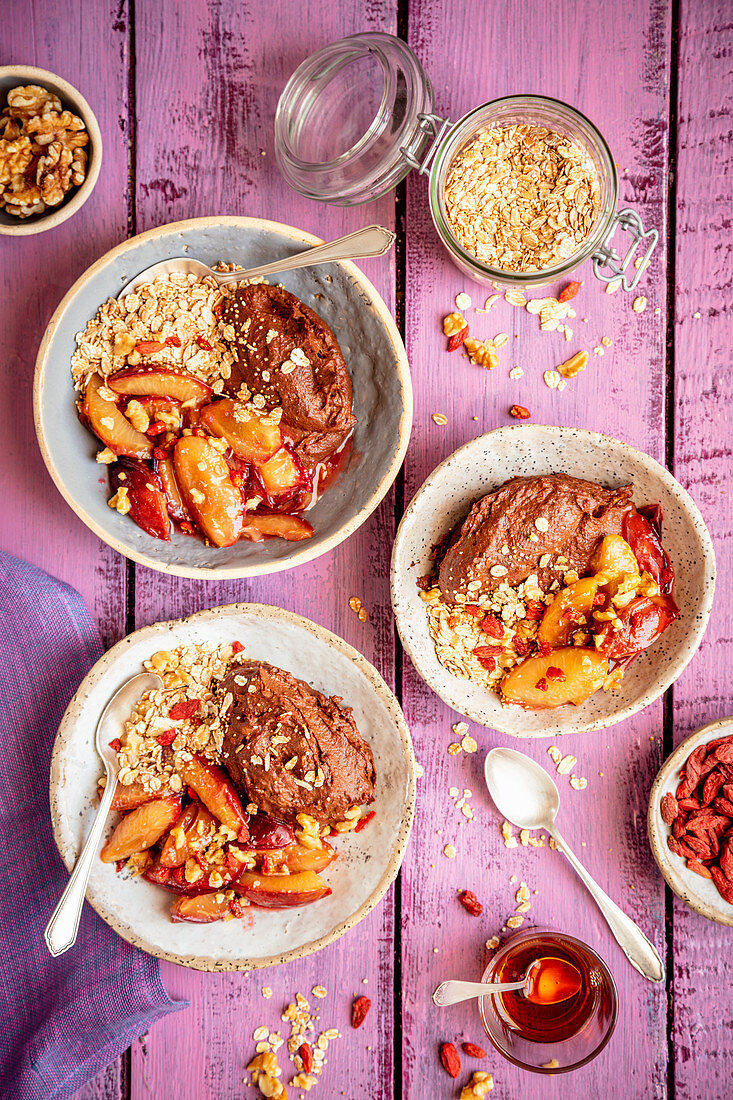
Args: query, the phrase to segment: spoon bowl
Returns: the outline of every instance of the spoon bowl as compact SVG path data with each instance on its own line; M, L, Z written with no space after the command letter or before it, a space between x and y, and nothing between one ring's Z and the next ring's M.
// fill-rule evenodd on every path
M550 829L559 810L560 800L558 788L544 768L523 753L507 748L495 748L487 754L484 767L485 780L491 797L501 814L517 827L531 829Z

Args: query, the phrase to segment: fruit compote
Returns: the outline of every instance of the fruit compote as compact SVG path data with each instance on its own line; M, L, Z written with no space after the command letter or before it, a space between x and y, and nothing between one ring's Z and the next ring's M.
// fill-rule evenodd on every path
M482 979L486 982L511 982L520 980L529 973L528 989L490 995L480 1001L480 1014L489 1039L505 1057L524 1068L540 1072L561 1072L578 1067L596 1056L608 1041L615 1025L617 1006L614 982L604 963L586 944L562 933L532 929L512 937L491 961Z

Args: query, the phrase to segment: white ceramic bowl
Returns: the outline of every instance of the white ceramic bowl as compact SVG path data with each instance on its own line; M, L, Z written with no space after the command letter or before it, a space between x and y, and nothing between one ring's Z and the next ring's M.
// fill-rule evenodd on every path
M104 255L71 288L52 316L38 352L34 385L34 412L37 436L45 462L55 484L75 513L106 543L130 559L171 575L218 579L274 573L312 560L337 546L368 518L392 486L408 445L412 421L412 389L405 349L392 317L373 286L353 263L341 262L284 273L277 279L327 321L338 339L351 374L357 423L349 458L343 470L308 514L315 535L297 543L273 538L257 544L241 540L227 548L206 547L200 539L173 532L170 543L156 539L108 506L110 490L98 482L107 472L93 461L100 444L78 420L70 371L75 335L108 297L116 297L131 278L154 263L187 254L212 266L220 259L236 262L247 268L296 253L321 241L287 225L253 218L225 217L195 219L160 227L130 239Z
M56 227L76 213L87 200L94 188L99 174L102 158L102 137L96 117L85 98L67 81L44 69L31 66L8 65L0 67L0 107L5 107L7 92L20 85L37 84L56 94L61 101L63 108L70 110L84 121L89 138L86 148L88 160L85 178L81 185L72 189L59 206L47 208L44 212L21 219L0 209L0 234L21 236L37 234Z
M408 507L397 532L392 559L392 604L403 645L420 676L452 709L481 724L518 737L552 737L604 728L623 720L657 699L677 678L696 651L706 627L714 596L715 560L711 539L696 504L670 473L649 456L618 440L581 429L535 425L504 427L477 438L452 454L429 476ZM675 596L681 611L680 618L627 670L618 692L598 692L581 707L567 706L537 713L502 704L496 693L452 674L439 662L429 633L425 604L420 598L415 579L431 571L430 550L464 518L475 501L514 476L561 472L614 487L634 482L634 499L638 504L660 502L664 515L664 542L676 572Z
M688 869L685 860L671 852L667 844L672 829L662 820L660 809L661 798L668 793L674 793L679 783L679 772L692 751L701 744L733 734L733 717L726 717L706 725L685 739L664 762L652 786L648 814L648 832L653 855L666 881L675 894L692 909L708 919L727 926L733 926L733 905L725 901L718 892L713 882Z
M51 812L55 839L67 868L74 866L96 808L95 791L101 768L94 749L95 725L108 700L126 680L143 670L141 663L159 649L206 642L241 641L249 658L266 660L293 673L327 695L339 695L352 708L359 730L373 751L377 773L375 817L362 832L346 834L335 843L339 856L323 874L334 893L305 908L281 910L249 909L254 923L234 921L200 925L170 922L171 894L150 883L117 875L113 866L94 860L86 899L123 938L153 955L201 970L246 970L280 964L311 953L333 942L365 917L380 900L399 870L411 829L415 800L415 764L410 735L397 701L374 667L342 639L308 620L270 605L234 604L200 612L182 620L154 624L125 637L95 665L80 686L63 717L53 750L50 787Z

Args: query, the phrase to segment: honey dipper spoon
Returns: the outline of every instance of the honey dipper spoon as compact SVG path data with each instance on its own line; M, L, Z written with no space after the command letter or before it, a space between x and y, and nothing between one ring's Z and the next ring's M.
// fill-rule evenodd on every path
M304 267L338 261L380 256L387 252L396 238L393 232L378 225L371 225L332 241L313 247L276 261L244 270L229 272L216 271L200 261L189 257L176 257L156 263L143 271L128 282L118 296L119 301L143 284L151 282L157 278L177 273L194 274L200 277L211 276L221 285L261 276L267 276Z
M533 830L542 829L548 832L594 898L614 937L633 966L650 981L659 982L664 981L665 969L659 954L634 921L617 906L599 886L570 849L555 826L555 820L560 804L559 792L553 780L541 766L523 753L507 748L494 748L487 754L484 769L488 790L500 813L517 827Z
M106 783L98 809L89 834L66 887L46 928L44 938L49 951L55 957L72 947L76 939L88 881L93 861L98 854L99 845L105 826L116 788L119 768L116 751L109 744L121 731L135 704L144 692L164 687L162 679L155 673L142 673L125 682L108 702L97 724L94 746L105 767Z

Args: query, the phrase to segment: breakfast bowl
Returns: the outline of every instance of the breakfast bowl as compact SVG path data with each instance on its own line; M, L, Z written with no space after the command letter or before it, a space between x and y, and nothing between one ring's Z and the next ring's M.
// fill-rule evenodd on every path
M174 651L179 647L239 642L247 658L284 669L327 696L341 696L345 707L351 707L358 730L373 754L377 780L368 827L341 834L333 842L338 858L322 872L331 894L303 907L275 908L246 907L244 919L202 924L170 921L171 894L144 878L115 873L115 864L94 859L86 899L123 938L153 955L201 970L246 970L280 964L324 948L353 927L377 905L398 872L409 837L415 805L415 762L409 733L397 701L372 664L339 637L304 618L268 605L236 604L200 612L182 620L152 624L124 638L98 661L79 687L61 722L52 754L50 796L54 836L64 863L72 869L96 809L101 764L94 751L94 727L112 694L159 651Z
M250 269L321 243L315 237L286 225L254 218L223 217L196 219L160 227L126 241L102 257L73 285L52 316L38 353L34 386L34 412L37 436L48 471L72 510L106 543L130 559L157 570L181 576L218 579L267 574L296 566L328 552L354 532L376 508L394 481L407 448L412 420L412 388L402 340L382 298L355 265L345 261L282 273L277 281L329 326L338 342L350 373L356 422L345 459L336 477L308 511L307 516L313 535L298 542L275 538L213 546L174 527L169 542L151 535L107 503L113 491L106 486L106 468L94 462L101 443L79 421L70 364L77 347L75 337L108 299L115 299L130 280L155 263L186 255L213 266L222 261Z
M102 158L102 137L96 117L85 98L69 82L46 70L32 66L9 65L0 67L0 108L5 106L8 92L20 86L39 86L60 99L62 111L69 111L83 122L89 140L84 147L86 158L86 169L82 183L71 187L60 202L55 205L46 205L43 210L23 218L9 212L4 208L0 209L0 234L19 236L34 235L54 228L68 219L82 207L93 191L99 174Z
M681 743L665 761L657 775L650 794L648 817L648 833L653 855L666 881L672 890L689 908L712 921L733 927L733 903L722 896L713 880L706 877L697 861L698 871L690 868L691 859L670 850L669 841L673 834L672 825L667 823L663 814L663 800L668 801L674 797L680 783L681 774L693 752L698 749L701 756L713 750L712 743L733 735L733 717L726 717L710 723L693 733ZM698 838L693 835L693 843L699 848ZM713 802L713 813L724 803L719 802L717 808ZM720 822L724 829L731 823ZM733 882L729 893L733 899ZM718 795L725 793L719 788Z
M703 635L712 605L716 563L711 540L697 506L674 478L653 459L621 441L581 429L536 425L504 427L486 434L461 447L436 468L415 495L399 526L392 555L391 580L393 610L403 645L419 675L452 709L483 725L519 737L548 737L601 729L625 719L656 700L680 674L694 654ZM615 489L632 484L635 504L660 504L664 520L664 545L676 575L674 594L680 616L628 667L615 690L598 690L580 704L533 710L505 704L495 690L450 671L439 661L418 582L433 570L435 550L465 518L475 502L514 477L564 474Z

